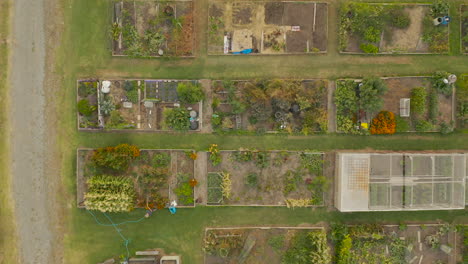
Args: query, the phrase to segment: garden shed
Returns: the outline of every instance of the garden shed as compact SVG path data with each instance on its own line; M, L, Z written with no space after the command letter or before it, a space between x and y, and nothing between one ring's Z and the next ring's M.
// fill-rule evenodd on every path
M362 211L385 211L418 210L465 209L465 188L467 172L466 165L467 155L463 153L338 153L336 163L336 180L335 205L337 209L343 212Z

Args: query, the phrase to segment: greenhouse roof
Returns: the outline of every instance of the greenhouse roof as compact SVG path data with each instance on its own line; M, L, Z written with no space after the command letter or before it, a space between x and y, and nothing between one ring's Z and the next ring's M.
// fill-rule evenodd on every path
M467 174L466 162L468 156L463 153L337 153L337 175L335 205L342 212L363 211L431 210L450 209L463 209L465 205L465 185Z

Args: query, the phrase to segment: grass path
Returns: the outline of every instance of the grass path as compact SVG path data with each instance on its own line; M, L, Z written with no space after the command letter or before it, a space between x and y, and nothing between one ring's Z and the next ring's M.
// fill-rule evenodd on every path
M400 75L426 75L438 70L445 70L457 73L468 73L468 57L459 55L459 28L456 15L450 27L452 55L398 55L372 56L340 55L337 51L337 7L341 1L329 0L329 22L328 53L324 55L296 56L206 56L206 36L208 0L195 0L197 35L196 59L136 59L111 57L108 40L109 18L105 14L111 14L110 1L80 0L60 0L64 7L65 29L63 42L58 52L57 72L62 74L63 82L57 105L61 112L58 128L62 158L61 163L64 186L66 193L63 198L65 206L69 208L65 238L65 263L94 263L124 252L123 243L112 228L98 226L90 215L75 208L75 152L77 147L100 147L124 142L135 144L143 148L192 148L203 150L211 143L218 143L222 149L235 149L242 147L265 149L311 149L324 150L351 149L407 150L448 149L457 150L468 149L468 134L456 134L447 136L414 134L385 137L371 136L367 137L338 135L288 136L232 136L187 134L127 133L86 133L77 131L76 126L75 91L75 80L82 77L151 78L257 78L266 77L289 78L320 78L361 77L365 75L395 76ZM140 224L122 226L122 232L131 239L130 251L162 246L168 251L182 254L184 263L201 264L202 257L201 246L203 229L208 226L249 225L267 224L280 225L298 225L304 223L328 222L340 220L366 222L433 221L437 219L467 222L466 210L429 212L357 213L345 214L323 210L272 208L200 208L180 210L174 217L165 211L156 213L152 218ZM141 217L143 212L138 210L128 214L111 215L117 222ZM449 0L452 5L451 12L457 12L460 0ZM383 2L395 2L392 0L376 0Z
M8 114L8 91L9 87L8 83L9 49L10 41L9 37L10 25L9 20L10 16L11 4L10 0L0 1L0 55L0 76L0 134L2 135L0 141L0 175L3 175L0 182L0 232L1 236L0 241L0 263L17 263L17 255L15 229L12 207L13 207L11 196L11 178L9 172L9 150L8 135L9 131Z

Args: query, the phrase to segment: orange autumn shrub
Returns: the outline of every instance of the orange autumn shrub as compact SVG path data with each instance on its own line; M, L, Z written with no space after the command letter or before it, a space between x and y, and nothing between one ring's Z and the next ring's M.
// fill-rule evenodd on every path
M372 121L370 131L371 134L394 134L396 130L396 124L395 117L394 113L387 111L381 111Z

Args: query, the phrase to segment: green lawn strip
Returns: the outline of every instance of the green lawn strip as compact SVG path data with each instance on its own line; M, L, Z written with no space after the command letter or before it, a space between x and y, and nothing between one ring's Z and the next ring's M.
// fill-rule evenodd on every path
M348 213L330 212L324 209L297 209L293 210L285 208L218 207L214 208L206 207L198 207L194 209L179 209L175 215L171 215L168 210L158 211L151 217L137 224L126 224L119 227L126 238L130 240L129 249L133 255L135 251L158 247L162 247L168 252L181 253L184 263L203 263L202 241L205 227L248 226L295 226L306 223L310 224L322 222L329 223L333 222L362 223L398 223L403 220L426 222L438 220L452 222L467 221L466 210L454 211L426 211L404 212L354 213ZM112 227L106 227L98 225L89 213L84 210L73 209L73 244L69 244L70 250L74 256L84 256L79 260L70 258L68 263L96 263L112 256L117 256L125 252L123 241ZM127 214L109 214L116 223L140 218L144 214L144 210L136 210ZM103 214L97 213L98 220L107 223ZM79 252L86 250L85 254Z
M346 149L363 149L368 148L378 150L445 150L452 149L459 150L468 148L468 135L459 133L443 136L436 133L428 135L417 134L413 135L371 136L361 136L341 135L293 136L268 135L258 136L224 136L209 134L155 134L149 133L141 134L123 133L84 133L80 132L78 136L80 147L102 147L125 143L135 144L141 148L168 149L168 148L183 149L207 150L209 144L215 143L219 145L221 149L228 150L234 150L243 147L254 148L262 150L302 150L307 149L323 151Z
M0 70L0 102L0 133L2 136L0 142L0 174L3 175L0 185L0 233L2 238L0 240L0 262L5 263L16 263L17 259L17 255L15 229L13 210L12 209L13 205L11 199L11 181L9 167L9 148L8 135L9 131L8 122L8 113L7 109L8 103L8 79L7 75L9 50L7 41L2 40L9 40L9 15L11 4L9 0L0 2L0 55Z

